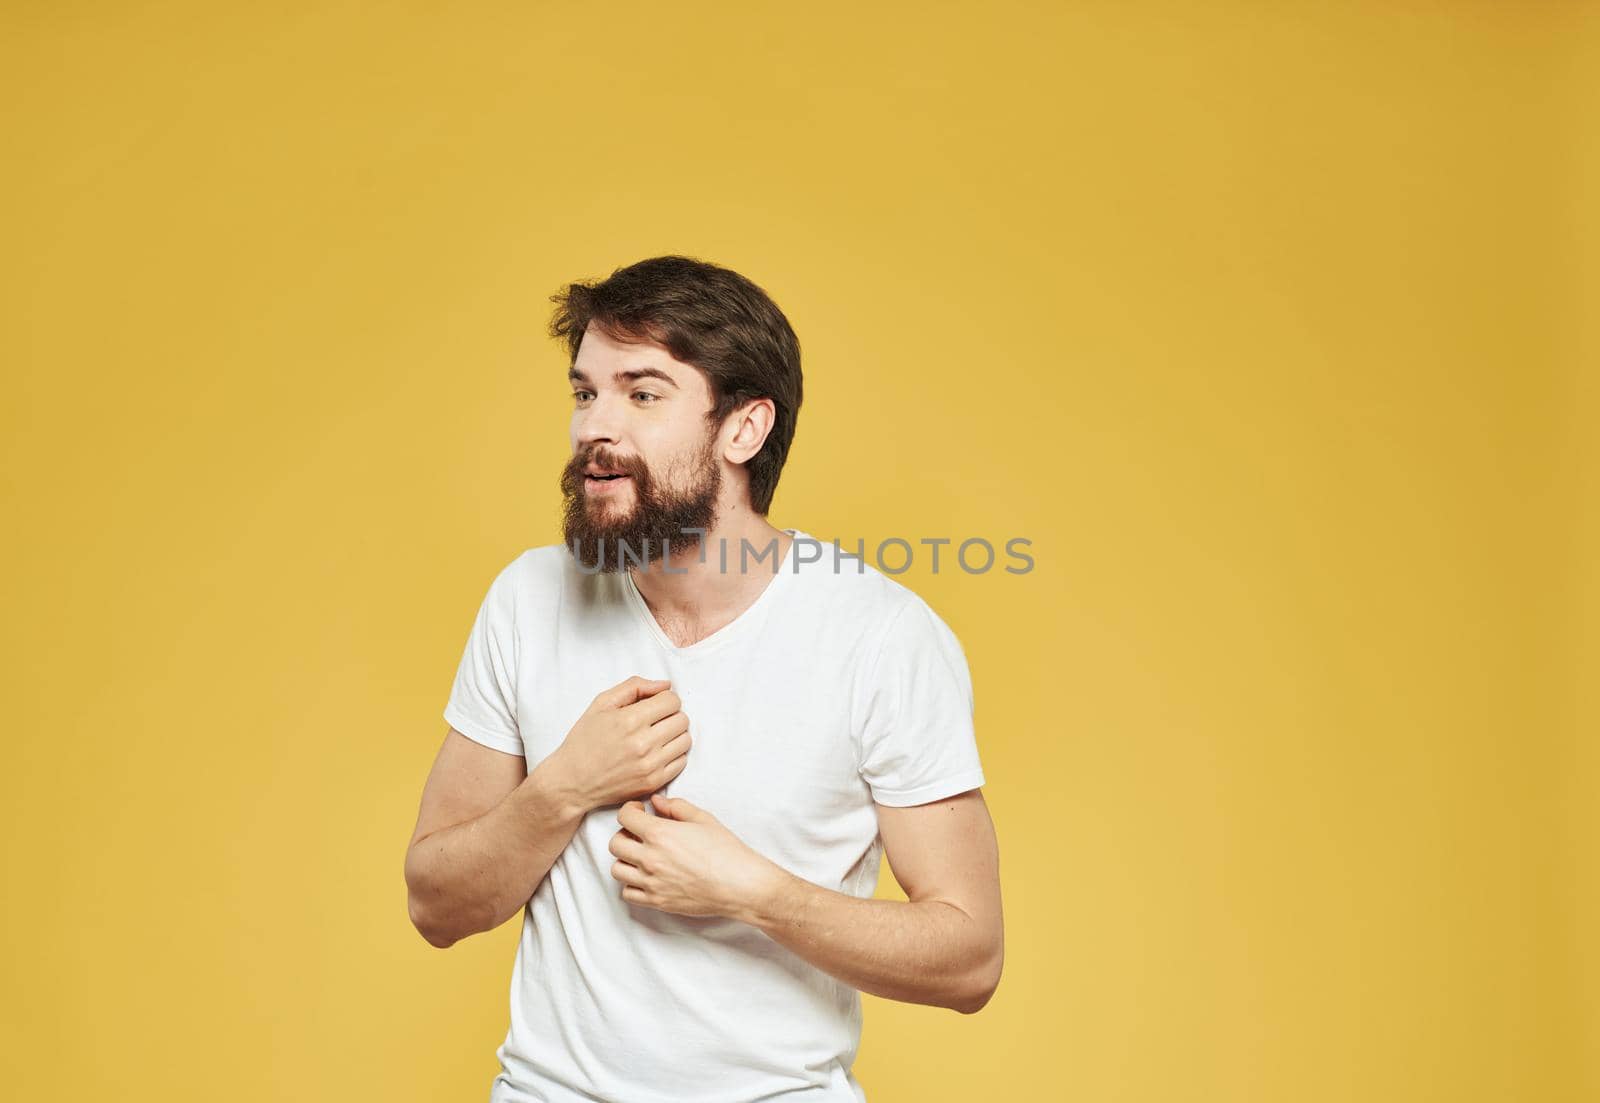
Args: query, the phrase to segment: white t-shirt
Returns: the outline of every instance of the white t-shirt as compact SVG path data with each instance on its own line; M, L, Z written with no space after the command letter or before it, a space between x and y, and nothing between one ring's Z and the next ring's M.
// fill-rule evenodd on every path
M525 757L530 770L556 748L597 693L633 675L670 679L687 715L692 743L684 770L661 790L708 810L748 845L803 880L861 898L874 895L882 851L874 803L901 807L939 799L984 785L974 731L972 686L964 652L951 630L916 593L835 545L789 529L795 539L780 567L774 548L755 569L775 571L757 600L729 625L685 648L670 643L627 573L585 574L564 544L526 549L496 576L476 616L443 717L480 744ZM591 809L526 906L510 991L510 1021L490 1102L741 1103L771 1099L854 1103L867 1097L851 1073L861 1029L860 994L743 921L683 916L623 900L609 848L621 803ZM728 546L729 570L737 570L738 547Z

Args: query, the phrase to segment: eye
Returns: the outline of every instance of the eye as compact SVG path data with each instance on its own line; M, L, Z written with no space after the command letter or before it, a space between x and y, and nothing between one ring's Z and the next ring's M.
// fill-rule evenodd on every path
M660 400L660 396L650 392L640 391L634 393L633 397L637 399L649 399L650 403L645 404L649 404Z
M574 390L573 397L578 404L582 404L587 397L592 397L592 393L585 390Z

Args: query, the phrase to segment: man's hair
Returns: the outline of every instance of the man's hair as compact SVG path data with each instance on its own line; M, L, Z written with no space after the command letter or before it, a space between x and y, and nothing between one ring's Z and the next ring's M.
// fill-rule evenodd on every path
M550 324L550 335L564 340L573 362L590 322L618 342L650 341L667 349L675 359L695 366L707 376L713 400L707 419L715 429L731 411L756 398L771 398L776 412L772 426L759 452L747 462L751 504L755 513L766 516L794 436L802 395L800 344L786 317L760 286L727 268L681 255L666 255L643 260L619 269L599 282L572 282L550 298L557 308Z

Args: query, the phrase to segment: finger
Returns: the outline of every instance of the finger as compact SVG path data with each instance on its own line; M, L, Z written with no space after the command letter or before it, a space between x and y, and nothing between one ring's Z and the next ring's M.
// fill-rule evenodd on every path
M611 872L614 879L624 884L641 888L645 886L646 879L641 871L631 864L623 861L618 861L613 864Z
M663 745L658 752L657 768L674 765L681 758L685 760L692 744L692 737L686 730ZM677 764L680 771L683 764Z
M677 693L669 689L664 689L624 707L622 711L641 720L647 725L664 718L681 709L681 701Z
M599 693L593 703L596 707L607 708L621 708L658 693L670 686L670 679L648 679L637 674Z
M652 815L644 810L642 803L638 801L629 801L620 808L618 815L618 821L621 826L626 828L641 840L646 840L650 837L649 833L654 827Z
M683 798L677 797L669 797L654 793L653 797L660 797L658 804L664 806L662 810L672 819L690 822L697 822L705 820L707 815L702 809Z
M650 731L660 745L664 745L668 743L674 738L687 731L689 726L689 718L681 709L657 721L650 726Z
M620 832L613 836L608 846L608 850L613 856L634 866L642 868L645 847L643 843L631 834L624 832Z

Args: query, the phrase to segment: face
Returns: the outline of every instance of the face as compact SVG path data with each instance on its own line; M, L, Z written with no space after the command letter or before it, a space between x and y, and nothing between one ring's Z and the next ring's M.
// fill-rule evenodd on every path
M699 537L681 531L686 528L710 529L715 522L722 481L717 432L706 420L713 401L705 374L654 344L620 344L593 326L587 328L569 376L574 404L571 425L572 456L562 473L565 542L585 570L610 572L660 559L669 540L672 551L694 547Z

